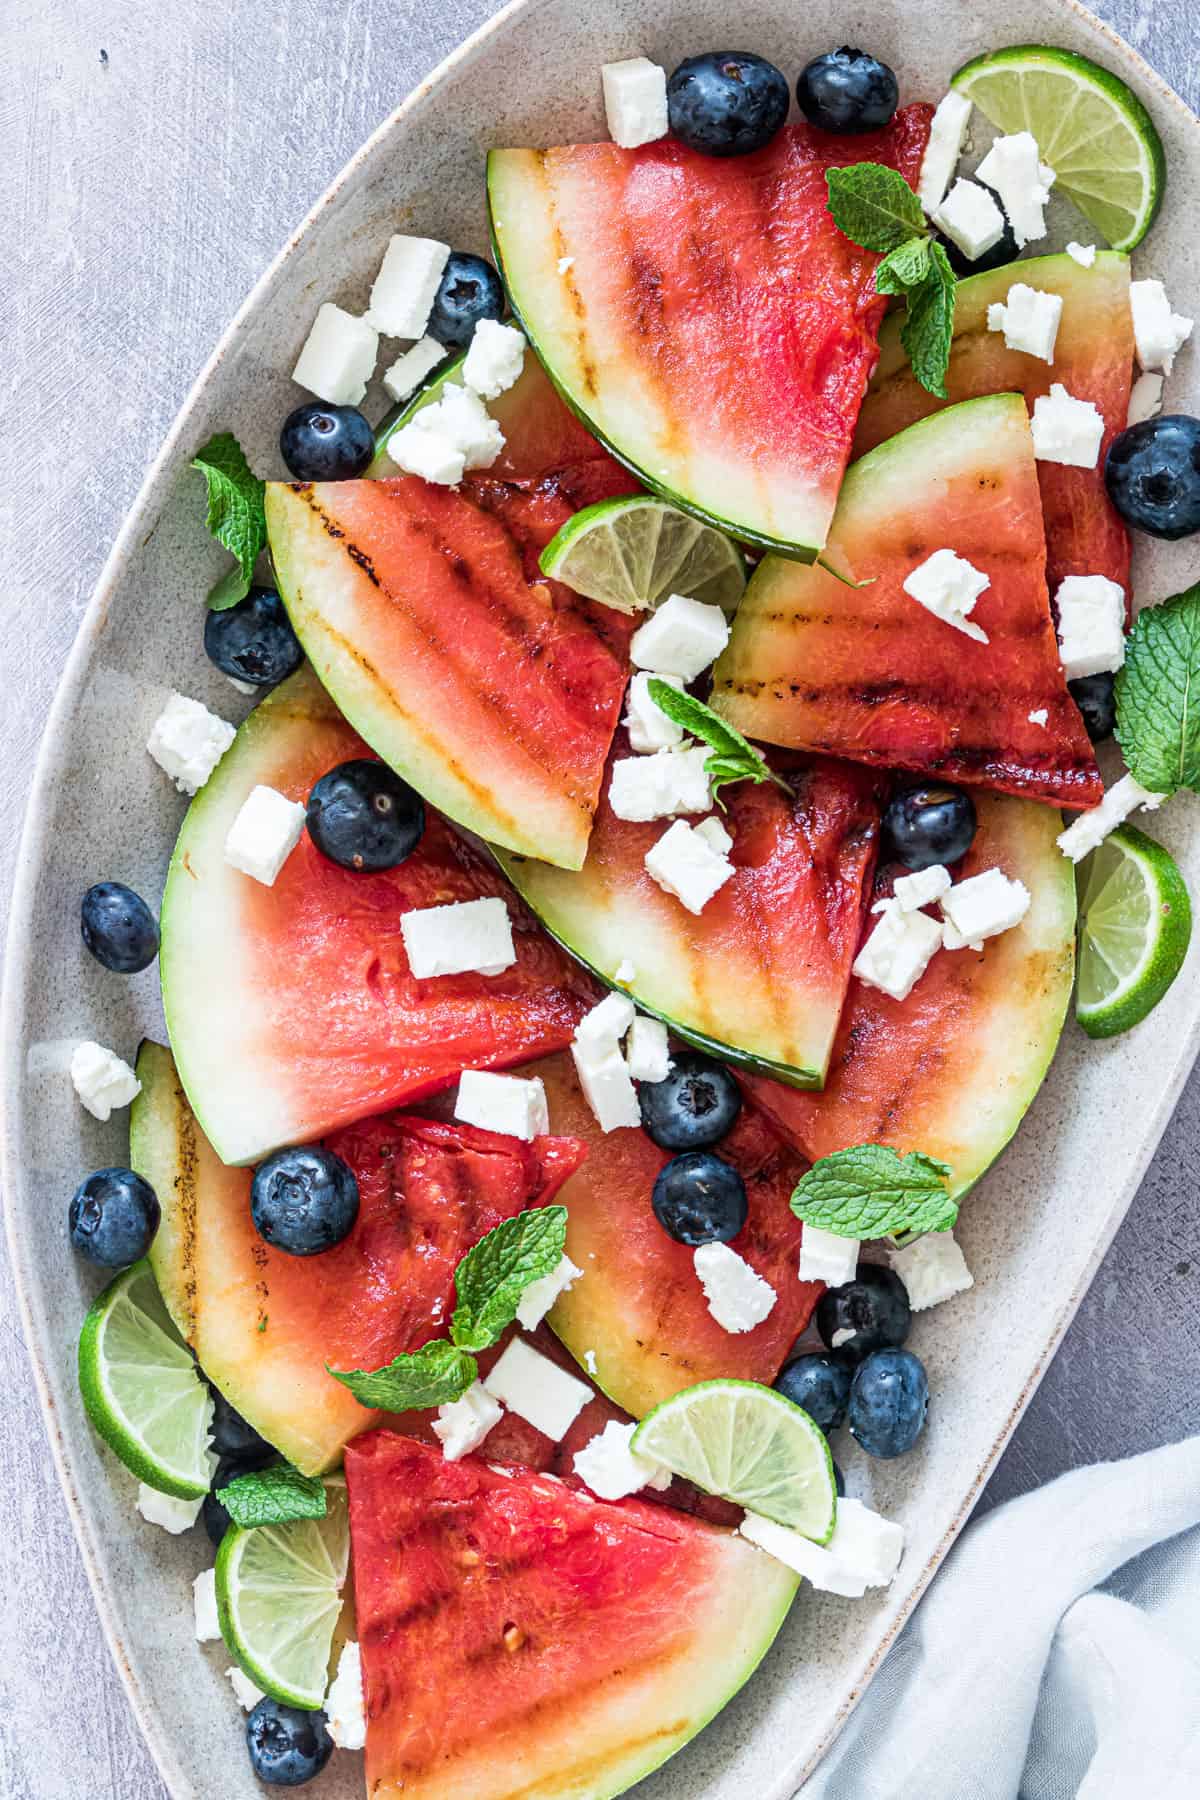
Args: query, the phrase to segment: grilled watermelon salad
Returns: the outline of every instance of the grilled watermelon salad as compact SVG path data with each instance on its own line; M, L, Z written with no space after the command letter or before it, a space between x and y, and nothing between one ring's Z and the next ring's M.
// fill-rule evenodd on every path
M75 1046L69 1075L96 1120L130 1106L128 1163L89 1173L68 1208L73 1249L109 1274L80 1335L81 1397L99 1436L138 1480L142 1518L176 1532L204 1521L216 1562L196 1582L196 1636L221 1645L257 1777L293 1787L358 1749L372 1800L609 1800L684 1746L767 1655L801 1583L851 1599L893 1580L904 1532L858 1499L866 1459L902 1457L923 1433L929 1394L914 1315L973 1286L954 1228L961 1202L1016 1133L1048 1070L1070 1009L1092 1037L1134 1028L1172 985L1189 946L1190 897L1169 854L1126 819L1199 782L1200 588L1135 609L1130 542L1200 529L1200 420L1164 409L1163 390L1193 325L1131 260L1161 201L1166 166L1150 116L1123 83L1072 53L1020 45L965 65L945 95L908 95L873 55L836 47L788 78L755 54L695 53L670 73L637 55L602 70L610 142L493 148L482 171L495 261L418 235L392 236L363 316L322 304L293 371L308 397L281 425L282 478L260 479L228 432L198 450L211 530L233 559L209 595L203 649L242 694L217 710L175 691L150 733L149 757L188 799L159 907L112 875L82 896L83 943L114 979L160 964L167 1043ZM392 410L369 422L380 336L398 341L381 381Z

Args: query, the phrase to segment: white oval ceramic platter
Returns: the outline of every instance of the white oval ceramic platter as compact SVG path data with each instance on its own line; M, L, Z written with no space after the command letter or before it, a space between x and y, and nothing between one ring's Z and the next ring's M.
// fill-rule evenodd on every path
M359 311L390 232L412 230L485 249L483 158L489 145L542 145L603 136L598 73L601 63L641 51L666 65L734 38L794 75L808 58L833 44L862 42L899 71L903 98L938 99L959 63L1005 42L1042 41L1087 52L1125 76L1149 105L1167 146L1167 206L1134 266L1166 280L1175 306L1194 314L1200 295L1193 223L1200 209L1200 141L1192 115L1133 52L1070 0L1016 0L993 10L970 0L877 0L869 7L833 0L813 23L792 0L748 0L731 33L725 0L516 0L421 86L352 161L243 306L186 404L116 543L80 632L47 730L20 857L5 993L8 1230L51 1441L114 1655L166 1783L177 1800L249 1800L263 1791L250 1776L221 1646L202 1652L191 1635L191 1579L212 1557L202 1530L174 1540L134 1515L134 1483L88 1430L76 1395L75 1346L80 1322L99 1281L70 1254L64 1227L66 1199L86 1170L126 1160L126 1114L100 1126L81 1110L48 1044L89 1035L131 1057L141 1036L162 1033L155 970L125 981L105 973L80 948L78 898L90 881L114 876L157 896L184 805L142 748L166 690L175 686L236 719L247 705L205 659L201 641L203 595L224 561L203 530L201 483L187 461L213 430L234 429L259 471L278 475L277 428L299 396L287 377L319 302L333 298ZM828 1746L965 1519L1039 1380L1135 1191L1200 1043L1195 955L1153 1018L1128 1037L1093 1045L1070 1023L1051 1076L1011 1149L969 1200L959 1233L977 1280L973 1292L918 1319L912 1341L928 1365L934 1404L918 1450L894 1465L848 1460L849 1487L905 1526L908 1547L896 1582L858 1602L805 1593L754 1680L693 1745L638 1790L652 1800L784 1800ZM1190 550L1140 541L1136 553L1138 599L1159 599L1188 585ZM1200 832L1186 797L1153 821L1200 894ZM319 1785L328 1800L361 1793L360 1760L340 1752ZM1190 345L1169 385L1170 410L1197 410Z

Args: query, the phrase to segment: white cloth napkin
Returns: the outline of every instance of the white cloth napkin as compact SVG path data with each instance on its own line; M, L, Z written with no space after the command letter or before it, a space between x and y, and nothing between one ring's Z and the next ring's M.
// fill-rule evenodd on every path
M966 1530L828 1757L802 1791L802 1800L1112 1800L1187 1800L1200 1795L1200 1437L1124 1461L1078 1470L1009 1503Z

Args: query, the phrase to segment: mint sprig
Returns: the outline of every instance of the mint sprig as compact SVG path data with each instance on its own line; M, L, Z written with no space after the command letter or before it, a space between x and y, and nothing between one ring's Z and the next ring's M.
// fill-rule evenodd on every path
M916 1151L902 1157L890 1146L869 1143L838 1151L818 1160L799 1181L790 1200L791 1210L805 1223L835 1235L864 1239L952 1229L959 1210L947 1190L950 1166Z
M455 1346L468 1351L483 1351L493 1345L514 1319L525 1288L555 1271L565 1251L567 1211L562 1205L527 1210L506 1220L484 1236L467 1254L456 1268L455 1279L458 1303L451 1322L451 1336Z
M255 563L267 540L265 513L265 483L252 473L237 439L230 432L215 435L198 452L191 465L204 475L207 489L207 528L235 558L235 566L222 576L210 591L207 602L214 611L226 610L241 601L251 586Z
M1125 662L1116 679L1116 734L1130 772L1141 785L1154 793L1172 794L1182 787L1200 791L1200 583L1138 614L1126 644Z
M734 728L703 702L655 677L651 677L647 685L649 696L664 714L686 731L708 745L712 753L704 763L716 804L725 810L717 792L722 786L744 780L760 783L770 781L791 798L792 791L786 782L771 769L761 754Z
M284 1464L239 1476L217 1491L217 1496L236 1525L244 1527L256 1527L286 1523L297 1520L322 1518L326 1515L327 1505L325 1486L321 1478L305 1476L292 1465Z
M340 1371L327 1366L328 1372L344 1385L364 1407L396 1412L435 1407L460 1399L477 1378L478 1372L474 1357L449 1342L440 1339L432 1341L416 1351L399 1355L391 1363L373 1371L356 1370Z

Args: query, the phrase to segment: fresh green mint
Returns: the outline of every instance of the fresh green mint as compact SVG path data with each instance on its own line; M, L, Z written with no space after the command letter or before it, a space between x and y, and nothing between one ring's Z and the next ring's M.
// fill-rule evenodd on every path
M790 796L791 791L786 782L772 771L761 754L744 737L703 702L652 676L648 684L648 695L667 717L707 745L713 753L705 762L714 798L719 806L718 791L724 785L744 780L760 783L770 781Z
M1200 583L1138 614L1126 644L1125 662L1116 679L1116 732L1129 770L1142 786L1155 793L1172 794L1182 787L1200 791Z
M946 1190L950 1167L915 1150L902 1158L892 1147L869 1143L838 1151L818 1160L801 1179L791 1197L791 1209L804 1223L836 1235L863 1239L951 1229L959 1211Z
M567 1212L563 1206L529 1209L504 1221L487 1234L468 1252L456 1268L455 1279L458 1303L451 1324L452 1343L462 1350L477 1352L491 1347L514 1320L523 1293L529 1285L553 1273L565 1252Z
M434 1340L415 1352L398 1355L390 1364L373 1371L341 1371L329 1368L329 1373L345 1385L362 1406L396 1412L441 1406L459 1399L477 1378L478 1372L474 1357L445 1340Z
M244 1527L256 1527L324 1517L327 1510L325 1486L320 1477L308 1477L292 1466L286 1464L239 1476L217 1491L217 1496L236 1525Z
M827 170L828 207L839 229L859 246L889 256L915 237L927 235L927 225L921 203L912 189L896 170L872 162Z
M214 611L226 610L239 602L250 589L256 560L267 542L264 500L265 484L252 473L237 439L228 432L213 436L197 454L192 465L204 475L207 488L207 528L233 556L237 565L220 578L209 593L208 604Z

